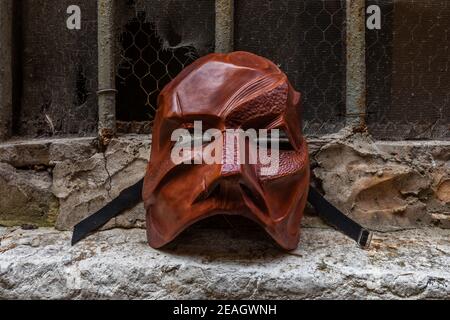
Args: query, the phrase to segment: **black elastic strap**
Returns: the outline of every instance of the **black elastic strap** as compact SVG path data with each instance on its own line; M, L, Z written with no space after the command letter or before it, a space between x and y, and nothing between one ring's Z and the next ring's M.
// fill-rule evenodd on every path
M357 242L360 247L365 249L369 247L371 242L373 233L363 227L354 221L330 203L315 189L311 187L310 190L308 200L311 205L315 208L319 216L326 222Z
M76 225L74 231L72 241L72 245L74 245L103 226L113 218L118 216L126 210L130 209L136 205L141 201L141 197L143 186L143 179L135 185L125 190L115 199L100 210ZM363 248L369 248L372 237L372 233L355 222L327 201L318 191L311 187L309 194L308 200L318 213L325 221L357 242Z
M144 178L141 181L129 188L121 192L119 196L100 210L75 226L72 241L72 245L74 245L89 235L103 226L113 218L118 216L126 210L132 208L141 202L142 198L142 193Z

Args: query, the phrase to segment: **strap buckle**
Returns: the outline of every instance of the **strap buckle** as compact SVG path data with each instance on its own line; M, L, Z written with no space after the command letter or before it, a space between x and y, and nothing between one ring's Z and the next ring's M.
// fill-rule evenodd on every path
M358 238L358 240L357 242L360 248L364 249L368 249L370 247L372 240L373 236L373 232L370 231L366 229L362 229Z

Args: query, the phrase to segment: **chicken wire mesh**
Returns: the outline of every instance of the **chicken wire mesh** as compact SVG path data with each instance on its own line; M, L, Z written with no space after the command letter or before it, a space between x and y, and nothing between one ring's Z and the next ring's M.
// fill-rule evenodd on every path
M199 57L194 47L185 47L174 49L163 49L161 39L156 32L154 25L150 23L145 22L145 15L142 11L130 22L126 25L126 31L122 33L120 40L123 49L120 54L121 60L117 69L117 88L120 93L118 101L118 119L125 121L152 121L157 109L157 99L161 90L183 70L187 66Z
M214 7L214 2L207 0L200 4L183 1L139 1L125 1L121 4L129 11L120 18L123 27L119 31L118 60L116 73L118 94L117 105L118 130L122 132L137 132L141 133L151 131L152 124L157 108L157 100L161 90L185 68L199 57L199 53L212 52L214 39L213 28L210 28L213 21ZM191 12L194 17L200 13L204 13L196 22L204 20L204 24L199 26L195 21L187 19L182 20L184 25L177 25L177 20L180 10L184 10L183 15L187 15ZM184 33L193 28L194 23L197 24L192 32ZM154 14L159 10L163 14Z
M368 125L371 133L378 139L448 139L450 135L450 86L449 59L450 2L443 0L367 0L366 5L378 4L382 10L382 30L367 30L367 69ZM14 133L21 136L88 135L96 133L97 117L96 91L97 87L97 14L96 1L80 0L80 5L83 9L83 33L64 28L65 9L72 2L64 0L24 0L17 4L16 25L21 25L15 31L17 46L16 99L14 110ZM345 0L236 0L235 49L251 51L276 61L288 75L294 85L303 95L305 130L310 136L339 131L345 122ZM156 99L161 89L185 67L199 56L214 51L214 0L191 1L177 0L118 0L117 4L119 16L117 76L118 97L117 114L118 120L127 122L127 130L138 131L130 128L132 123L146 122L145 131L149 131L156 107Z
M273 60L286 72L294 86L303 95L304 119L305 132L310 135L319 135L338 131L345 125L345 79L346 75L345 40L345 17L346 11L345 0L282 0L278 1L264 0L236 0L235 46L237 50L244 50L254 52Z
M370 132L377 138L398 140L405 139L450 139L450 37L450 1L443 0L369 0L366 5L378 5L381 9L382 24L380 30L368 30L366 35L367 43L367 70L368 124Z

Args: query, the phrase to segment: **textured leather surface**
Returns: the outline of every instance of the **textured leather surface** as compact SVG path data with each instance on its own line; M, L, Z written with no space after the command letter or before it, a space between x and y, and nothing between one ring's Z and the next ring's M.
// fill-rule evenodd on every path
M298 247L301 220L308 196L310 175L307 145L302 135L300 94L294 90L286 76L276 65L266 59L247 52L237 52L229 54L212 54L198 60L186 69L163 90L159 98L159 107L154 125L152 154L144 184L143 196L147 213L147 229L149 245L157 249L169 243L188 227L198 221L217 214L241 215L257 222L267 231L280 246L288 250ZM217 128L223 132L227 129L281 129L287 134L290 144L280 151L280 168L267 176L261 176L261 165L246 164L242 165L175 165L170 158L174 143L170 141L174 130L191 127L194 121L203 121L204 129ZM224 156L237 151L224 149Z

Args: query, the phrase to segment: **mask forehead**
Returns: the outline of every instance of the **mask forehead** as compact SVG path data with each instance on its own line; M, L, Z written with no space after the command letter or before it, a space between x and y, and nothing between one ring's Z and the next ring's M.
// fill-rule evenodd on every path
M286 77L279 75L271 75L267 77L249 85L250 89L244 88L238 93L238 97L234 98L223 110L223 116L228 127L265 128L269 125L277 120L282 121L281 117L289 107L289 86Z
M286 76L274 64L267 60L249 53L229 55L214 54L200 60L190 66L175 80L163 90L160 97L159 112L163 119L172 118L191 118L207 116L220 118L224 120L230 117L235 117L236 110L240 109L242 114L250 114L249 110L244 110L253 107L247 103L261 96L266 95L268 91L276 90L276 86L288 85L282 84L287 82ZM280 100L278 105L284 104Z

